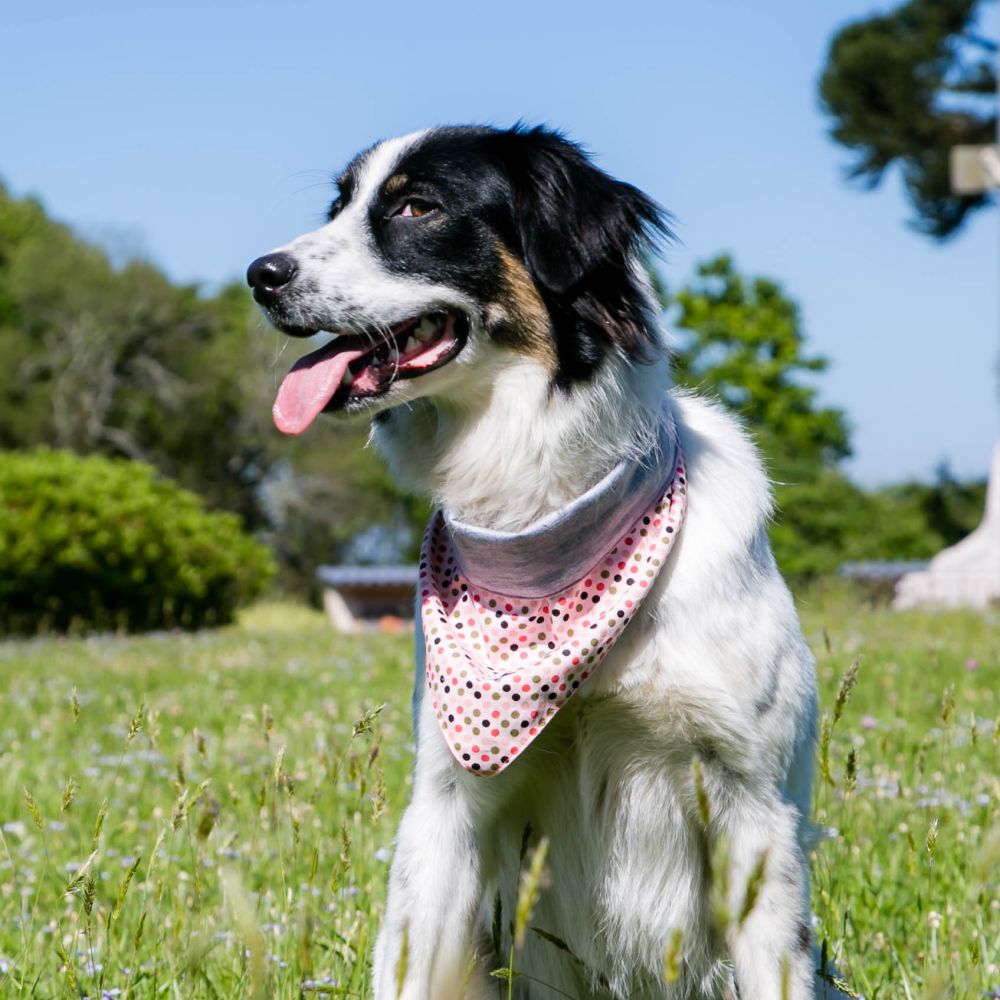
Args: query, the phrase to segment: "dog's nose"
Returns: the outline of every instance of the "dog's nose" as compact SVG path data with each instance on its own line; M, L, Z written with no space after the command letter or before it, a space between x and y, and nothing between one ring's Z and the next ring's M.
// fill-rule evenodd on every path
M273 253L260 257L251 263L247 272L247 281L257 302L265 305L273 303L279 294L281 289L291 281L297 271L297 265L295 259L287 253Z

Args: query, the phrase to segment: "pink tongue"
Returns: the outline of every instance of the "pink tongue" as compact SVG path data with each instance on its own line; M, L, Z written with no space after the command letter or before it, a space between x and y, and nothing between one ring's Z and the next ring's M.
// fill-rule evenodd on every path
M364 354L365 350L337 346L337 340L301 358L286 375L279 388L272 412L274 423L281 432L291 435L301 434L311 424L337 391L349 363Z

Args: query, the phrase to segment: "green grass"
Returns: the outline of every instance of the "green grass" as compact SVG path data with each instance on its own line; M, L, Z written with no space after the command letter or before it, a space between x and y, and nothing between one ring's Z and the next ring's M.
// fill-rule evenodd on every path
M861 611L841 597L827 600L815 594L801 609L805 631L817 658L825 734L818 751L815 819L833 834L814 854L813 904L819 920L816 936L828 939L830 955L844 968L854 989L868 997L980 997L1000 988L1000 627L1000 614ZM836 722L853 663L858 663L857 680Z
M410 659L408 638L338 638L321 616L290 605L254 608L236 628L193 634L0 643L0 996L225 998L371 995L367 959L380 916L393 831L408 794ZM871 998L978 997L1000 984L1000 744L1000 621L997 616L906 614L862 610L848 599L814 594L803 606L803 622L817 658L830 739L817 776L816 819L835 832L815 853L814 901L820 937L855 989ZM859 675L835 723L832 715L844 674L860 658Z

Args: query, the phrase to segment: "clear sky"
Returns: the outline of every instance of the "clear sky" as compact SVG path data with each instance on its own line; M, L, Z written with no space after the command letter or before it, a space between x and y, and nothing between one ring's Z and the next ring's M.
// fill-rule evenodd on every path
M831 34L842 23L887 6L852 0L814 2L576 2L437 0L405 3L323 0L218 2L106 0L93 4L55 0L5 4L0 51L0 175L16 194L36 193L55 216L119 252L140 251L178 280L212 284L241 274L250 259L319 222L330 193L328 179L356 150L378 138L444 122L548 122L590 147L603 167L646 190L675 214L682 243L669 252L662 269L669 284L687 280L697 261L727 249L743 271L776 277L801 304L810 347L833 362L818 382L824 399L848 411L856 453L847 470L867 484L928 475L945 459L959 475L984 475L1000 422L996 372L1000 341L1000 212L981 212L955 241L939 247L905 226L909 210L894 178L872 194L844 182L848 154L828 141L815 90Z

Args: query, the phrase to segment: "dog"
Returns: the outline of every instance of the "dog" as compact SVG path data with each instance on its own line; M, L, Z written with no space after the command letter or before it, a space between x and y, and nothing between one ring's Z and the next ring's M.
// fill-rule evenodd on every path
M358 155L343 172L325 224L252 262L247 279L271 324L294 337L333 332L334 340L297 362L277 393L274 421L285 434L303 433L322 412L371 419L374 443L402 482L433 497L442 509L425 540L418 600L414 710L416 754L412 797L398 831L385 916L372 957L375 1000L455 1000L497 996L490 970L513 963L513 995L525 1000L576 998L799 1000L825 995L811 930L807 862L816 701L813 661L768 543L770 485L754 446L738 421L713 402L675 388L645 262L669 233L669 216L642 192L600 170L582 148L548 127L442 127L378 143ZM545 884L525 887L525 871L545 843ZM639 546L621 532L630 517ZM587 575L600 563L607 586Z

